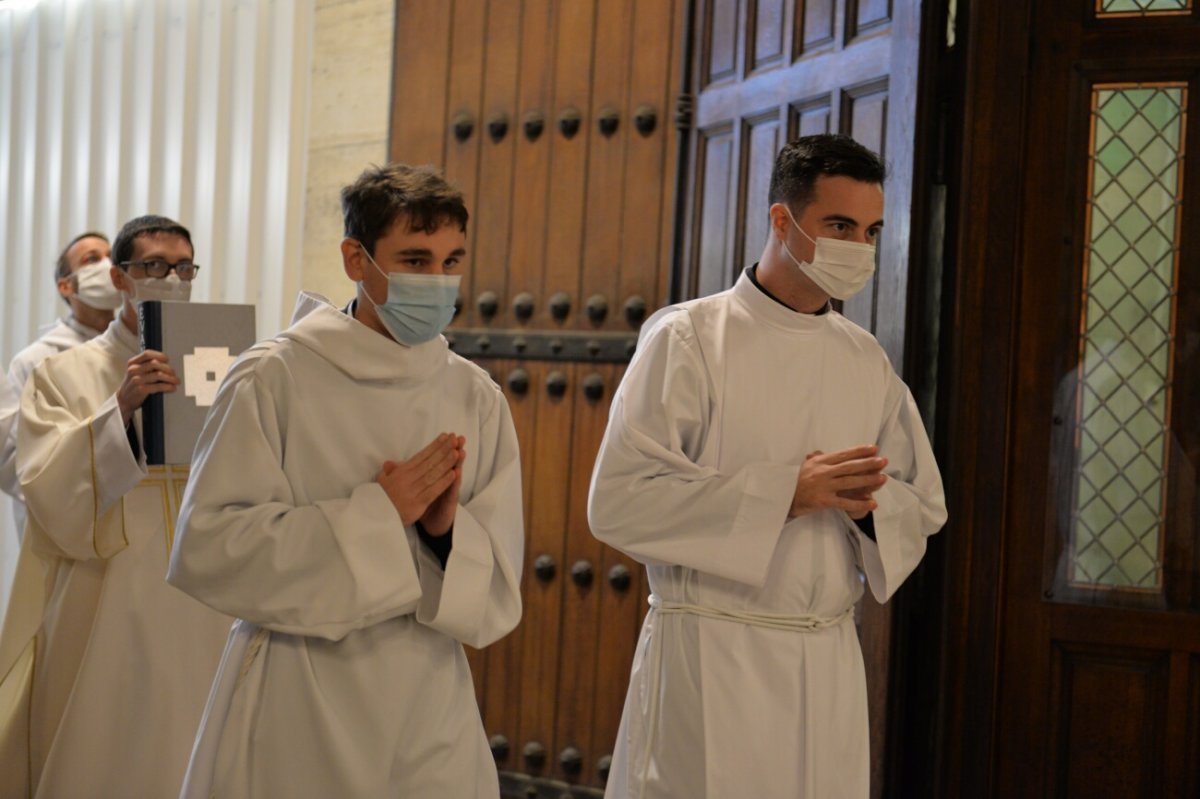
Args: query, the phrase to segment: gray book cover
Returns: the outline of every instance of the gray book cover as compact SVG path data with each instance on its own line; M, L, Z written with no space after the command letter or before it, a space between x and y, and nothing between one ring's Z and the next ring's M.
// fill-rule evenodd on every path
M158 350L165 354L181 382L174 392L155 394L148 397L142 408L143 445L149 464L190 464L197 440L221 382L238 356L256 342L255 308L251 305L162 301L144 301L139 306L139 323L142 348Z

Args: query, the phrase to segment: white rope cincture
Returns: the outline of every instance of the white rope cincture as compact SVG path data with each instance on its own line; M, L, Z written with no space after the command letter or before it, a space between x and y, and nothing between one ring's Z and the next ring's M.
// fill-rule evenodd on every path
M800 632L812 632L835 626L853 614L853 606L849 607L840 614L830 617L805 614L797 615L729 610L665 600L655 594L651 594L648 600L650 606L660 613L667 614L684 614L724 621L734 622L771 629Z
M672 615L690 615L722 621L744 624L769 629L806 633L815 632L836 626L852 616L854 608L852 604L838 615L829 617L805 614L798 615L726 610L717 608L665 600L655 594L649 594L648 604L656 613ZM652 684L650 702L650 716L646 730L646 745L643 753L639 789L644 790L655 739L660 699L662 631L657 628L653 634L655 639L651 644L652 668Z

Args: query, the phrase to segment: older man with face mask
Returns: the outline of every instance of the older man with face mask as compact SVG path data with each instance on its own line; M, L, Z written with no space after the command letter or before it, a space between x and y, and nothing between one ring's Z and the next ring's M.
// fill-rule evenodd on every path
M138 350L137 303L146 299L187 300L197 268L188 229L164 217L146 216L127 222L115 242L108 278L123 300L120 311L104 332L88 343L46 359L32 373L22 399L18 425L17 475L30 512L0 649L0 795L46 797L171 796L177 793L230 620L166 585L164 578L187 467L147 467L140 443L140 406L150 394L174 391L179 381L163 353Z
M70 310L30 345L18 352L11 362L7 375L7 391L0 389L0 489L14 498L13 508L18 538L24 533L25 507L16 474L16 423L22 391L33 369L46 358L83 343L99 335L112 321L114 312L122 303L121 297L111 279L111 251L107 237L101 233L89 231L75 237L65 247L56 262L55 273L58 293Z

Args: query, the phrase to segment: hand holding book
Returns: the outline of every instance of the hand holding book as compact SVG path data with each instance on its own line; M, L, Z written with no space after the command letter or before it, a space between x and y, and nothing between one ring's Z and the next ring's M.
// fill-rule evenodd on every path
M150 395L166 392L174 392L180 381L166 355L156 350L147 349L128 360L125 377L115 393L124 424L128 426L135 410L142 406Z

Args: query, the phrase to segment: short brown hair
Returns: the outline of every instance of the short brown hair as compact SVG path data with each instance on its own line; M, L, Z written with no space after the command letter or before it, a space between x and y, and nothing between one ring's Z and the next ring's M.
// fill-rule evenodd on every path
M373 257L376 242L387 233L400 218L406 218L409 230L431 233L448 224L454 224L465 233L468 215L462 193L446 181L434 167L392 163L382 166L371 166L341 192L345 236L358 240Z

